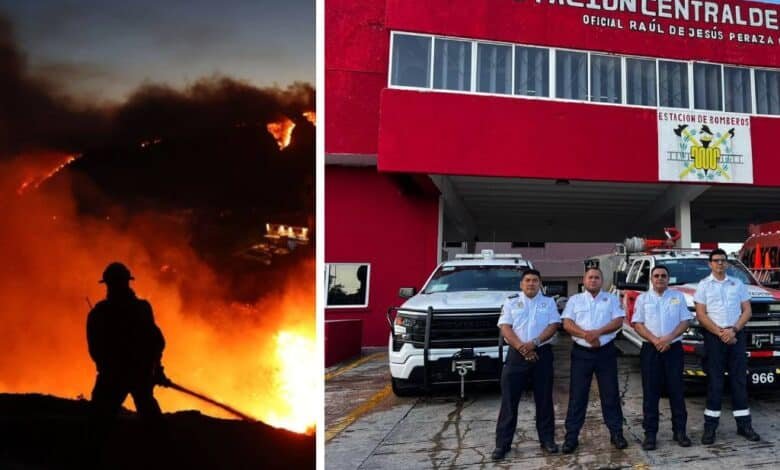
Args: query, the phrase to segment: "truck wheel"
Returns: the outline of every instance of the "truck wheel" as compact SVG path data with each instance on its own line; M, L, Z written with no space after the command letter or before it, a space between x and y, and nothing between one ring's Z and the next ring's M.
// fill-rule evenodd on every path
M401 379L397 379L393 377L391 380L392 390L395 395L399 397L405 397L414 396L417 391L417 387L410 384L408 380Z

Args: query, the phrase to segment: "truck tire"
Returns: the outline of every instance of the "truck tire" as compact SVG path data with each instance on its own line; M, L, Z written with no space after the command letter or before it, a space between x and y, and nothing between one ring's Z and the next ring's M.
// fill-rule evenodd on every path
M408 380L398 379L391 377L392 390L395 395L399 397L405 397L414 396L418 392L418 388L410 383Z

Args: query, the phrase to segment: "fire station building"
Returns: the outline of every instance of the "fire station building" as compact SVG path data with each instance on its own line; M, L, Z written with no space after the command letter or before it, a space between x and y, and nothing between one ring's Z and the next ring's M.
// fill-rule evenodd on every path
M780 197L780 10L774 5L749 1L635 0L325 0L325 178L326 348L332 361L351 342L366 346L386 345L389 329L384 315L389 306L400 305L399 287L420 287L448 250L470 250L495 244L524 252L532 247L537 257L560 243L614 244L631 235L659 235L666 225L680 228L684 247L693 242L741 242L746 238L748 224L777 219Z

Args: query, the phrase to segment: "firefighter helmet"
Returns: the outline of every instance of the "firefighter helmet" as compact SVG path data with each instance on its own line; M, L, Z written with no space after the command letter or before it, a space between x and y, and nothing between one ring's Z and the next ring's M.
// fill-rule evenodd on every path
M102 278L98 283L113 284L121 282L125 282L136 279L131 274L130 270L122 263L118 262L112 262L103 270Z

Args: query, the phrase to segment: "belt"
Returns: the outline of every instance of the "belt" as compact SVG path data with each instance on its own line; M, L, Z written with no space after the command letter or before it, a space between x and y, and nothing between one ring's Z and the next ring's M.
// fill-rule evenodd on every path
M585 351L595 352L603 350L608 347L613 346L613 341L608 342L608 343L596 348L592 347L585 347L575 342L573 345L576 348Z

